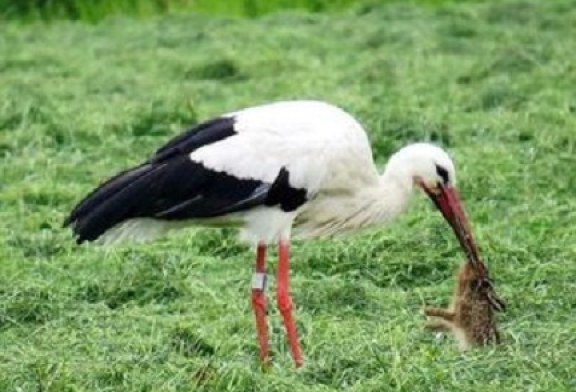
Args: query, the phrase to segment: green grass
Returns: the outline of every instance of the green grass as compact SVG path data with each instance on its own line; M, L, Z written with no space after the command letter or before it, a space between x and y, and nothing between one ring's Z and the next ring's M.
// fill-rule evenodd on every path
M94 25L66 22L35 24L3 23L0 43L0 391L339 391L575 391L576 348L576 212L576 43L573 32L576 16L572 1L519 1L430 7L403 4L359 8L332 16L291 11L250 21L190 15L160 17L144 21L113 18ZM479 244L509 310L500 317L505 346L460 354L449 340L438 340L422 330L422 305L447 303L452 287L452 273L462 259L456 243L437 212L418 194L407 213L391 226L344 240L296 244L293 249L292 293L307 366L299 372L292 369L277 311L270 310L272 370L260 372L248 297L253 255L228 231L190 229L146 246L126 246L109 252L93 246L75 246L69 233L59 225L75 202L106 176L145 157L184 126L219 113L263 102L291 98L325 98L355 114L367 127L379 165L395 149L411 141L434 140L449 149L457 164L459 186Z
M369 5L397 2L402 0L94 0L90 1L80 0L0 0L0 18L6 19L35 20L48 20L69 19L96 22L108 16L121 14L136 17L146 17L159 14L179 12L194 12L241 17L255 17L281 10L292 10L296 9L317 12L335 11L361 4ZM478 1L480 0L410 0L415 3L433 5L451 2Z
M97 0L93 1L73 0L42 1L34 0L25 0L17 2L6 0L0 0L0 14L7 18L40 19L53 19L68 18L94 22L108 15L121 14L127 14L140 17L154 15L160 13L188 11L205 12L235 16L250 17L261 15L278 9L301 9L313 11L324 11L330 9L340 9L358 2L358 0L300 0L296 1L280 0L271 1L261 0L241 0L237 1L209 0Z

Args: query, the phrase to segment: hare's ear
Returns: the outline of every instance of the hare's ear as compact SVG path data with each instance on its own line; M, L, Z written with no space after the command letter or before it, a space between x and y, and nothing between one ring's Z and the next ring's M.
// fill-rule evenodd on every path
M494 290L494 286L492 282L488 277L483 277L485 278L480 278L475 280L474 283L474 288L476 291L485 292L487 293Z
M487 298L491 305L493 309L499 312L503 312L506 310L506 306L504 302L496 296L496 295L493 291L489 291L487 294Z
M479 282L480 289L486 293L486 297L490 303L493 309L499 312L503 312L506 310L506 306L504 302L496 295L494 289L494 285L490 278L487 277Z

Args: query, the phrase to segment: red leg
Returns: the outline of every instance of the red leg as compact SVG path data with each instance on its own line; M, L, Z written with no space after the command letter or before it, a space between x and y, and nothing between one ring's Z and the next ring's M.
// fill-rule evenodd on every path
M255 317L257 336L260 352L260 358L265 365L268 361L268 337L266 315L266 300L265 293L266 277L265 273L266 251L266 245L260 243L257 247L256 263L255 272L252 282L252 293L251 297L252 301L252 306Z
M292 315L292 304L289 292L289 243L281 240L278 245L278 254L279 254L277 274L277 306L282 316L292 357L296 367L300 367L302 364L302 358L298 342L297 334Z

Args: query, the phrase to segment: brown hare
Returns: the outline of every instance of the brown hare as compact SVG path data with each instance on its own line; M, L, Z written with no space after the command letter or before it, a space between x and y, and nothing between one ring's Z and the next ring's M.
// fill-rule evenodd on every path
M481 261L475 268L473 263L466 261L459 267L456 277L456 283L450 307L446 309L427 307L423 310L426 316L435 317L440 319L428 321L425 326L427 330L444 332L452 331L460 349L464 350L477 346L483 346L500 343L500 336L496 325L495 312L505 310L505 303L497 297L485 266Z

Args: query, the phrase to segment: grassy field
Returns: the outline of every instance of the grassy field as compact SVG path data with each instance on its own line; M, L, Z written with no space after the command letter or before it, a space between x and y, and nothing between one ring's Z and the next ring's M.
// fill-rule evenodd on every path
M77 0L54 0L50 1L34 0L21 0L16 2L11 0L0 0L0 17L25 19L29 20L38 19L46 19L50 20L65 18L94 22L100 20L109 15L127 14L133 17L143 17L164 13L185 11L204 12L231 16L252 17L283 9L300 9L317 12L340 9L365 0L223 0L95 0L91 1ZM418 0L426 2L434 2L446 0Z
M111 15L127 15L140 18L160 14L188 11L218 15L241 17L255 17L282 10L304 10L314 12L322 12L337 11L354 6L402 2L404 0L93 0L89 1L81 0L0 0L0 19L37 20L49 20L70 19L91 22L99 21ZM411 0L412 3L431 6L453 2L477 2L481 0Z
M576 261L576 42L574 1L507 1L479 4L454 4L434 8L400 4L358 8L331 16L289 11L252 20L186 15L158 17L144 22L112 17L94 25L69 22L38 24L3 23L0 43L0 391L422 391L576 391ZM77 200L109 174L144 157L186 125L229 110L275 99L314 98L331 101L354 113L367 127L379 165L397 148L411 141L432 140L448 148L457 163L459 186L479 244L509 310L500 317L505 346L459 354L450 340L438 339L422 330L421 307L426 304L446 305L452 289L452 273L462 259L456 242L440 217L420 195L414 198L410 211L388 228L343 240L296 244L293 249L292 291L307 366L294 372L287 350L278 313L271 308L271 348L275 359L269 372L260 372L248 294L253 258L230 231L187 230L146 246L128 246L112 250L74 245L70 233L60 228L62 219Z

